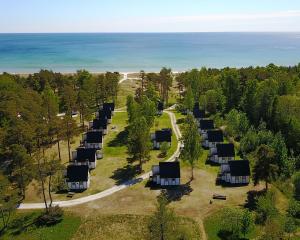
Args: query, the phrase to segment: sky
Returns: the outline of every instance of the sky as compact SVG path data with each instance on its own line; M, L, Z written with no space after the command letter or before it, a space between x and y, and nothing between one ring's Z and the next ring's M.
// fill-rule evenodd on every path
M293 32L300 32L300 0L0 0L0 33L5 33L26 32L24 33L41 32L241 32L280 32L284 31Z

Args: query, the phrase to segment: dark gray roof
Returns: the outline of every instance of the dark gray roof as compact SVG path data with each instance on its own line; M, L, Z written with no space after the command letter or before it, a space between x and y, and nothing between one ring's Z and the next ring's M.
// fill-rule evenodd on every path
M200 129L203 130L209 130L214 129L214 121L210 119L204 119L200 120Z
M160 178L180 178L180 163L178 162L160 162L159 165L159 172Z
M104 119L111 119L112 117L112 111L109 109L104 109L104 108L101 110L99 110L99 119L103 118Z
M218 157L234 157L235 155L234 144L230 143L226 143L222 144L217 144L217 151Z
M171 142L172 130L170 129L161 129L163 130L156 131L155 134L155 140L158 142Z
M211 130L207 132L208 137L208 141L211 142L223 142L223 132L220 130Z
M66 181L69 182L77 182L88 181L88 177L89 169L87 165L83 165L79 166L75 165L69 165L67 168L67 172Z
M111 103L104 103L103 105L103 109L106 110L114 111L115 107L115 105L112 101Z
M231 176L250 176L250 168L249 161L247 160L236 160L234 161L230 161L228 162L230 169Z
M205 110L199 109L194 109L193 112L194 117L197 118L204 118L205 116Z
M87 161L91 162L95 162L96 158L96 149L88 148L77 148L77 156L76 160L80 162L83 162Z
M102 118L98 119L94 119L93 122L93 129L107 129L107 123L108 125L107 120L108 119Z
M198 109L199 111L200 107L199 102L195 102L194 104L193 111Z
M100 131L90 131L86 133L86 142L89 143L102 143L103 138L102 137L102 132Z
M159 101L157 105L158 112L159 111L163 111L164 107L164 103L160 101Z

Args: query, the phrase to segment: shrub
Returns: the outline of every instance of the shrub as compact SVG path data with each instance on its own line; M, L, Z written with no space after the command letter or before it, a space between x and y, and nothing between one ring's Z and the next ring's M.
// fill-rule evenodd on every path
M300 218L300 202L299 202L295 200L291 200L289 203L288 209L287 211L289 216L296 218Z
M168 151L170 147L168 143L167 142L163 142L160 147L161 153L161 154L164 158L166 156Z
M271 191L269 191L264 195L259 197L257 201L257 210L256 208L257 215L256 219L258 223L263 224L265 224L268 218L269 219L270 219L276 216L278 212L278 211L275 206L276 202L276 196L275 192Z
M49 226L54 225L62 221L63 217L63 210L58 206L54 206L56 207L51 207L47 210L49 211L44 213L37 219L36 225L41 226Z

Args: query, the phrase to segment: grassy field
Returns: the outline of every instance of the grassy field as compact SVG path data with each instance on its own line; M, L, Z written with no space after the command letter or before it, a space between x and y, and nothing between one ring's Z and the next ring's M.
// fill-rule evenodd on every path
M53 239L64 240L113 240L117 239L122 240L144 240L149 239L149 232L148 227L149 219L149 215L125 214L113 214L115 215L100 214L96 213L87 217L83 217L77 214L66 212L62 221L54 226L46 227L38 227L35 225L35 221L41 212L39 211L28 211L24 212L18 212L15 216L6 232L2 235L0 235L0 239L5 240L9 240L13 239L18 240L55 240ZM189 233L190 239L199 240L200 239L200 233L197 226L197 223L191 219L183 217L179 217L179 221L180 227Z
M0 239L5 240L12 240L10 239L19 240L54 240L52 239L67 240L72 239L72 238L79 227L81 223L81 218L73 214L65 214L63 221L53 226L49 227L37 227L34 223L35 219L39 216L40 212L39 211L29 212L18 212L14 217L12 223L4 235L0 236ZM23 224L16 224L21 221Z
M80 240L84 239L95 240L112 240L116 239L121 240L140 240L149 239L149 233L148 226L149 216L141 215L118 214L116 215L102 215L94 217L87 218L80 227L73 240ZM193 220L184 218L180 218L180 226L185 228L191 235L192 239L200 239L200 235L196 224Z
M220 228L222 221L221 217L222 211L222 210L219 211L213 214L206 218L205 217L204 223L205 229L207 234L208 240L220 240L224 238L221 238L220 233L221 228ZM253 239L258 236L259 231L259 227L255 227L250 233L246 235L246 239L243 240L249 239Z

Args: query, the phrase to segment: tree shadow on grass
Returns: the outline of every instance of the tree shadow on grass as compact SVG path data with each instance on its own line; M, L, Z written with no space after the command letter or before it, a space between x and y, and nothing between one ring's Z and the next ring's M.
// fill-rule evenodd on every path
M190 194L193 190L190 185L191 183L190 181L185 184L182 184L178 186L162 186L155 184L151 183L153 182L148 181L145 187L148 187L152 190L157 190L161 189L161 195L162 195L166 198L169 203L175 201L180 201L184 195L185 196L190 195Z
M234 236L232 232L224 230L219 230L218 234L217 234L220 239L223 240L229 240L233 239L242 240L248 240L248 238L241 238L237 236Z
M264 188L263 190L258 191L254 190L250 191L247 192L247 199L245 204L244 205L245 208L247 208L252 211L256 209L257 205L257 199L258 197L263 195L266 192Z
M179 118L181 119L177 119L176 124L181 124L185 123L185 118Z
M139 166L137 165L133 165L129 164L125 166L126 167L116 169L111 177L111 178L115 180L117 185L121 184L128 180L132 179L137 176L140 172Z
M118 147L123 146L127 144L128 136L128 132L127 127L126 129L118 133L116 137L108 143L108 146L111 147Z
M21 233L26 231L33 226L35 226L36 220L38 216L37 217L36 213L29 213L31 214L27 214L24 216L19 217L13 220L10 224L8 228L11 232L10 234L14 236L20 235Z

